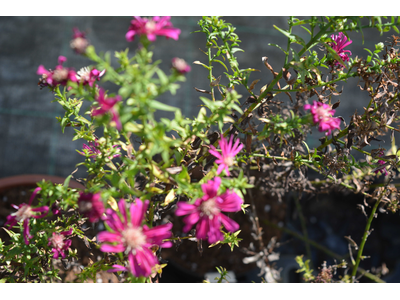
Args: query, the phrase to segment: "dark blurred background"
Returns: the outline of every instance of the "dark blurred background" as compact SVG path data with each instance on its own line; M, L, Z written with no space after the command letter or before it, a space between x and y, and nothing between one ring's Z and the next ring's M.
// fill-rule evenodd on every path
M126 41L125 36L132 17L0 17L0 178L22 174L45 174L65 177L75 170L75 165L84 159L75 150L82 149L82 140L72 141L74 130L67 127L63 135L55 116L63 116L63 109L56 103L50 103L54 99L52 94L46 87L41 91L37 84L40 76L36 74L38 66L42 64L47 69L56 67L59 54L65 56L69 59L63 66L73 67L76 71L92 63L85 57L75 54L69 45L73 33L72 28L76 27L87 33L87 37L98 53L119 51L128 48L133 51L138 47L138 39L130 43ZM197 23L200 17L171 17L172 25L182 30L178 41L159 36L154 44L154 60L162 59L161 68L168 73L172 57L181 57L191 64L192 69L176 95L164 94L159 101L181 108L183 115L190 118L197 116L200 103L199 96L205 96L195 91L194 87L201 89L208 89L207 69L191 63L197 60L206 63L207 58L199 49L205 50L205 36L201 33L193 33L199 29ZM226 21L232 23L241 41L240 47L246 52L237 52L240 69L253 68L261 70L252 74L249 80L261 79L253 91L258 94L261 87L272 80L272 75L265 67L261 58L267 55L269 64L277 71L283 66L284 54L267 43L286 45L287 39L272 26L287 29L287 17L247 17L223 17ZM361 113L369 101L368 94L357 87L357 79L350 79L344 88L342 95L331 101L341 100L335 115L343 116L347 122L356 108ZM349 36L353 43L345 49L352 50L352 56L366 57L368 53L363 48L374 49L376 43L384 41L395 32L388 32L381 36L376 29L364 30L364 45L360 33L350 32ZM308 141L310 148L320 145L318 139L323 135L314 129ZM227 84L222 66L216 65L213 74L217 77L222 74L221 84ZM294 32L308 41L308 34L300 28L296 28ZM389 149L391 144L387 142L374 142L373 149L379 146ZM239 87L238 91L242 94L241 104L249 95ZM76 175L85 178L86 171L81 167ZM284 95L280 95L278 99L287 103L289 99ZM346 251L347 244L343 243L341 251ZM320 53L322 58L323 52L317 48ZM346 232L339 234L341 238Z

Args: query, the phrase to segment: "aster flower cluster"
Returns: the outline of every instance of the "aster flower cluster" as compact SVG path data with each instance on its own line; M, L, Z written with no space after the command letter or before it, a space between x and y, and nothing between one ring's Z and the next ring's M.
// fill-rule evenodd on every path
M101 71L101 72L98 70L94 68L90 69L89 67L84 67L77 72L76 77L78 81L84 85L88 85L92 88L95 82L100 80L101 77L105 74L105 70Z
M151 249L154 246L168 248L172 246L172 242L164 242L163 240L170 238L172 225L171 223L161 225L150 228L146 225L142 225L146 214L149 201L147 200L144 202L137 198L134 203L127 205L125 200L121 199L118 203L118 208L121 215L111 209L107 209L107 218L105 222L111 230L111 232L105 231L98 234L98 241L102 243L100 250L104 252L114 252L119 253L123 252L128 257L128 266L114 265L110 272L119 271L128 271L137 277L142 276L147 277L152 274L152 269L159 261Z
M74 82L78 82L75 71L72 69L63 67L62 64L67 61L67 58L63 56L59 56L58 60L58 64L54 70L46 70L43 65L38 66L37 74L42 76L38 84L42 87L49 86L54 87L60 84L61 85L65 86L68 81Z
M350 61L349 60L349 56L347 54L352 55L351 51L349 50L344 50L344 48L352 43L352 41L348 41L346 36L341 32L337 35L332 34L331 37L333 41L330 45L336 52L344 62ZM335 60L335 65L340 65L342 64ZM348 54L345 53L347 52Z
M328 104L324 104L320 102L314 101L313 105L307 104L303 106L307 110L311 109L312 119L314 124L318 124L318 128L320 132L326 132L326 136L330 134L332 130L336 129L340 129L340 118L334 118L333 116L335 112Z
M98 102L99 106L97 107L92 110L92 116L104 115L105 114L110 113L112 117L112 119L111 120L118 130L122 130L122 126L121 123L119 119L119 115L114 106L118 102L122 100L121 96L111 97L106 97L105 93L103 89L100 89L98 95L97 94L96 99Z
M30 234L29 225L29 221L31 217L36 219L45 217L49 211L49 207L47 206L38 207L34 208L31 206L36 194L42 189L39 187L34 190L31 196L28 204L24 203L18 206L12 205L17 211L8 216L5 225L11 228L19 222L23 222L23 235L26 246L29 244L29 239L34 237Z
M74 31L73 38L70 43L70 47L78 54L83 54L86 52L86 48L89 46L89 42L86 37L85 33L80 31L78 28L73 28L73 33Z
M232 232L239 230L239 225L221 212L239 212L244 201L234 191L228 190L218 196L218 192L221 184L221 178L217 177L213 180L211 180L201 186L204 196L201 198L196 200L194 204L183 202L178 202L177 205L176 216L187 216L183 219L185 223L184 232L188 232L196 223L196 237L199 239L208 239L208 243L215 243L224 239L221 229L221 225L223 225L227 231Z
M164 36L168 39L169 37L177 41L182 30L172 27L170 20L171 16L159 17L158 16L148 19L135 16L131 23L128 31L126 34L126 40L130 42L133 41L136 35L146 35L149 41L153 42L156 40L156 36Z
M96 157L102 154L99 148L100 145L97 140L92 141L94 142L89 142L87 146L87 144L83 144L83 149L86 150L90 157L94 158L96 161ZM115 154L111 155L113 156L109 156L109 160L110 159L122 156L120 155L122 154L119 153ZM113 145L113 148L118 148L116 149L120 150L120 147L117 145ZM83 152L78 151L78 153L84 156L87 155L82 151Z
M59 233L53 232L51 237L48 240L48 246L52 246L53 258L56 259L60 256L63 258L67 257L66 256L65 251L67 251L73 242L70 240L66 240L65 238L70 235L71 235L73 231L72 227L71 229L67 231L63 231Z

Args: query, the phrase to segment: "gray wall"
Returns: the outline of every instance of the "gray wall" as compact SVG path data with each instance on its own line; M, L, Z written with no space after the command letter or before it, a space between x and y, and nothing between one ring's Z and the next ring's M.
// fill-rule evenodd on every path
M82 141L72 142L73 129L67 127L63 135L55 117L63 115L63 109L56 103L51 103L53 96L47 89L40 90L37 84L39 76L35 72L41 63L47 68L54 68L59 55L65 55L69 60L63 65L77 69L91 64L89 60L74 53L69 47L73 26L88 32L88 37L98 52L121 50L129 48L133 51L137 46L137 40L129 44L124 38L132 17L0 17L0 178L14 175L39 173L67 177L75 168L75 164L82 161L82 157L74 149L81 149ZM268 56L270 64L279 71L283 61L283 55L277 48L268 46L269 41L284 46L287 40L272 25L287 29L286 17L226 17L225 20L233 24L242 42L240 47L246 51L237 53L240 68L256 68L263 72L254 72L250 80L262 79L255 87L256 94L262 86L272 80L272 76L262 63L261 57ZM198 60L206 62L206 57L198 48L205 50L205 36L201 33L191 33L199 29L197 23L200 17L172 17L173 26L180 28L182 32L178 41L168 40L163 37L157 37L154 59L163 59L162 67L166 72L170 67L170 61L175 56L183 58L188 62ZM208 89L207 70L198 65L192 65L192 70L176 95L165 94L158 100L181 108L185 116L192 117L197 115L200 95L193 87ZM353 86L346 86L340 99L341 104L337 112L348 120L356 107L360 113L369 100L366 93L359 90L356 86L357 80L348 80ZM373 48L374 44L386 40L375 30L368 30L364 32L366 42L362 45L360 33L349 33L353 43L349 48L355 55L367 57L367 53L363 48ZM222 75L221 84L227 84L222 67L217 66L214 72L216 76ZM311 146L317 145L317 139L323 135L314 130L310 142ZM77 175L85 177L85 170L81 169ZM297 34L308 38L300 28ZM288 101L287 96L280 96L281 100ZM240 90L243 94L242 102L248 96Z

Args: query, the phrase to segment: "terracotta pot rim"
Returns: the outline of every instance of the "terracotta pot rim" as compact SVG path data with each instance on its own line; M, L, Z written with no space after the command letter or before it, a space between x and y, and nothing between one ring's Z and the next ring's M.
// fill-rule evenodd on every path
M64 184L65 178L58 176L38 174L22 174L24 175L19 175L2 178L0 180L0 191L1 191L18 186L27 185L37 186L36 183L41 181L44 179L52 182L58 184ZM72 178L69 183L69 187L79 189L86 189L83 185L77 182Z

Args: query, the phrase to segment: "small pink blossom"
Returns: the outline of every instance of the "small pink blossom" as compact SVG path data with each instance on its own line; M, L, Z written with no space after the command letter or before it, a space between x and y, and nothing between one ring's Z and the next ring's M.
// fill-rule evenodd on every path
M92 110L92 116L103 115L107 113L111 113L112 117L112 122L114 122L118 130L122 129L121 121L120 123L118 112L115 110L114 105L118 102L122 100L121 96L117 96L113 98L107 98L105 97L105 93L103 89L99 89L99 94L96 98L99 104L97 108Z
M71 245L71 240L65 240L66 236L71 235L73 230L72 231L72 227L70 230L61 232L59 233L54 232L52 233L52 237L48 238L48 246L52 246L53 247L52 251L54 255L53 254L53 258L57 259L61 254L61 258L65 258L66 254L63 252L68 250L68 249Z
M84 67L77 72L76 77L78 81L79 82L80 82L84 85L89 85L91 88L95 82L100 80L100 77L102 77L106 71L105 69L101 72L95 68L91 69L88 67Z
M89 142L88 144L90 145L83 144L83 149L86 149L89 154L89 157L93 157L96 161L96 157L99 155L101 155L101 151L99 149L99 144L96 139L94 142ZM116 158L114 157L119 157L122 155L119 153L108 157L110 158L108 159ZM116 149L120 150L120 147L117 145L113 145L113 148L118 148ZM85 156L86 154L83 152L78 151L78 153Z
M386 169L386 167L381 167L383 168L379 168L373 172L375 172L375 174L379 174L379 172L382 176L382 174L387 177L388 173ZM382 166L386 164L386 162L382 160L378 160L378 164ZM380 157L384 155L384 153L382 149L377 156L381 156Z
M228 177L230 176L229 167L233 165L235 157L243 147L238 138L232 147L233 139L233 135L231 135L229 142L222 136L218 142L222 153L219 153L212 144L210 147L209 153L218 158L215 162L219 165L217 171L217 176L221 173L224 168Z
M347 41L347 37L341 32L340 31L338 35L336 35L332 34L331 37L333 41L330 45L337 53L343 61L343 62L350 61L348 55L344 52L348 52L351 56L352 54L350 50L344 50L344 48L352 43L352 41ZM335 61L335 65L342 65L337 61Z
M218 196L218 190L221 183L221 178L217 177L213 180L211 180L201 186L204 193L203 197L196 200L194 204L192 204L185 202L178 202L177 205L176 215L179 216L188 215L182 220L186 223L183 229L185 233L191 229L193 225L197 223L196 228L196 237L199 239L207 239L211 244L224 239L223 235L220 229L222 224L230 233L239 230L239 225L221 212L235 212L240 211L243 200L235 192L228 190L224 193Z
M39 186L34 191L31 196L28 204L24 203L18 206L11 204L18 211L8 216L5 225L9 225L9 229L21 221L23 222L23 233L25 244L28 245L29 243L29 239L33 238L29 231L29 219L32 217L37 219L42 218L48 213L49 207L45 206L34 208L31 207L32 202L36 195L41 189ZM37 212L41 213L37 215L35 214L33 214Z
M171 16L160 17L156 16L148 19L135 16L133 20L131 20L131 24L127 33L126 34L126 38L129 42L134 40L135 35L146 35L149 41L153 42L156 40L156 36L164 36L168 39L169 37L177 41L182 30L172 27L170 20Z
M56 66L54 71L50 70L46 70L43 65L38 66L37 75L43 75L38 84L42 87L47 86L54 87L60 84L66 86L68 81L77 82L76 74L73 69L63 67L62 65L67 59L63 56L59 56L58 61L59 64Z
M80 195L78 201L79 212L85 216L86 217L88 217L89 222L96 222L100 219L104 219L103 215L104 211L105 211L103 202L101 200L101 194L99 193L94 194L92 193L86 193L80 192Z
M89 41L86 39L85 34L84 32L79 31L79 29L77 28L73 28L74 34L73 33L73 38L70 43L70 46L76 53L81 54L85 53L87 48L89 44Z
M157 258L152 251L151 248L156 245L160 247L168 248L172 246L172 242L163 242L163 240L170 238L172 225L171 223L161 225L150 228L146 225L141 226L145 216L149 202L147 199L144 203L138 197L132 205L128 206L122 198L118 203L118 207L122 217L111 209L107 209L107 216L106 223L112 232L103 231L98 234L98 241L102 243L100 250L104 252L123 252L128 255L128 267L117 265L113 265L113 269L110 269L109 272L120 271L130 271L135 277L143 276L147 277L151 275L152 269L158 262Z
M190 72L191 68L190 67L186 62L186 61L180 58L175 57L175 58L172 59L172 67L177 71L182 74L184 74Z
M324 104L320 102L314 101L312 105L308 104L304 105L305 110L311 109L311 112L314 124L319 124L319 132L326 132L326 136L330 134L332 130L336 129L340 129L340 118L334 118L333 115L335 112L328 104Z

